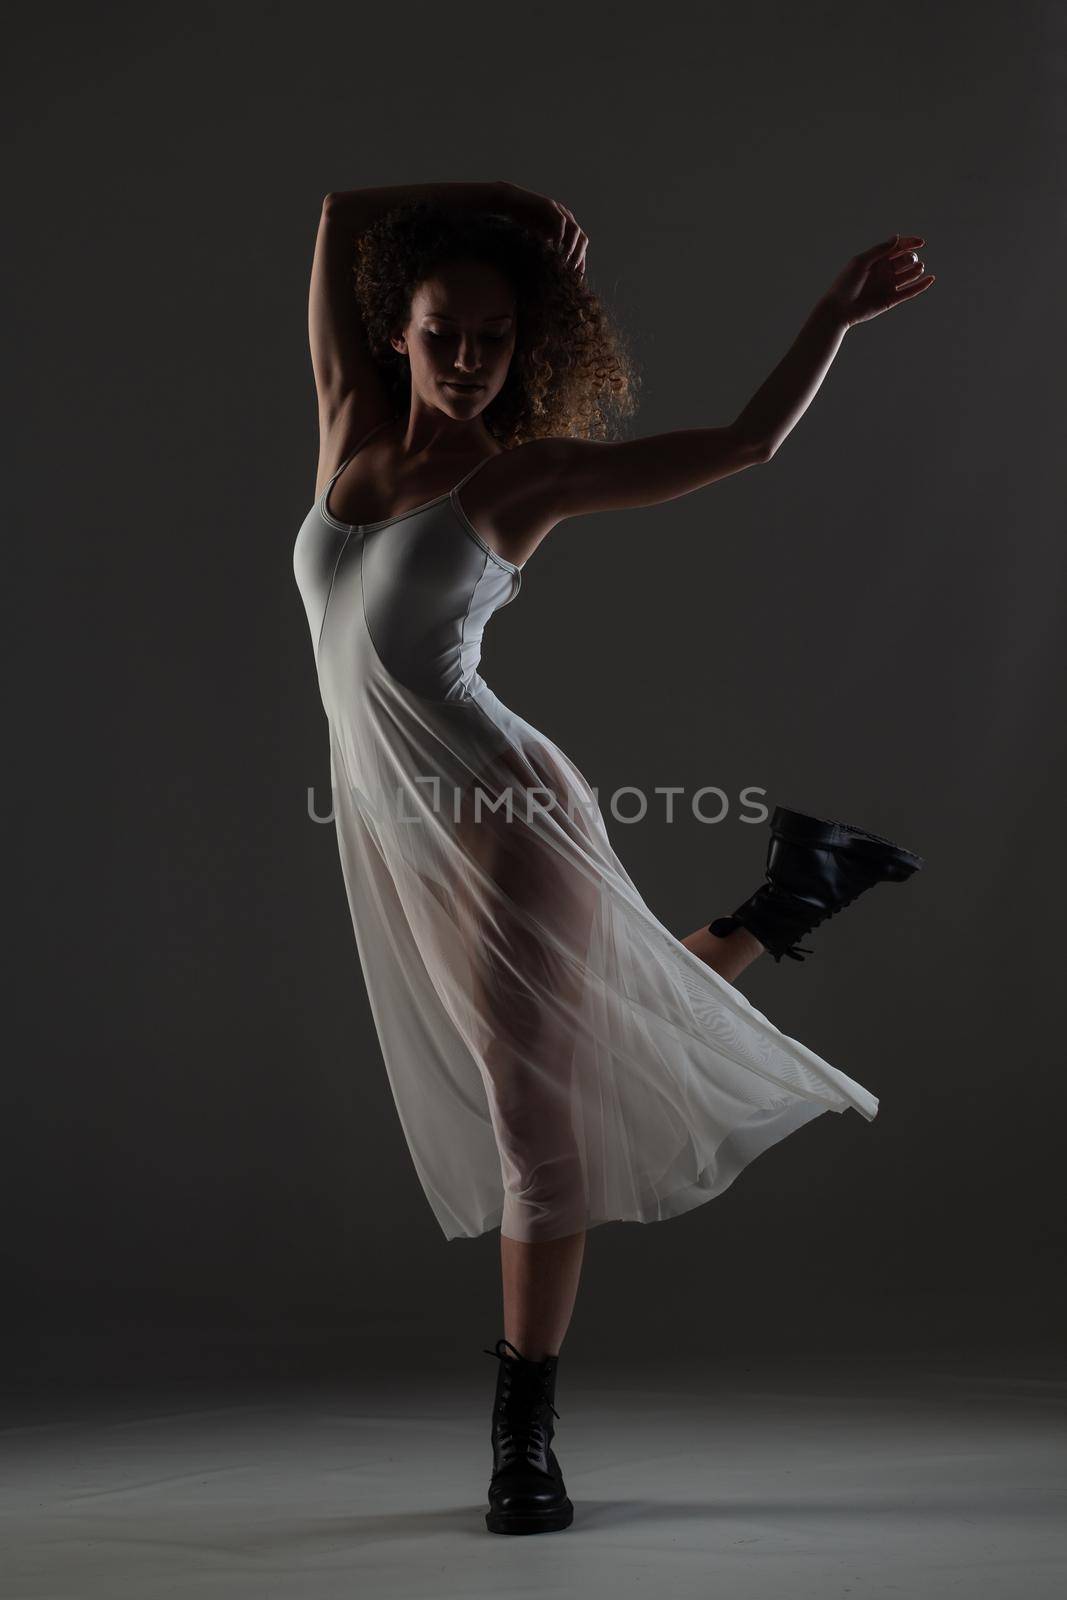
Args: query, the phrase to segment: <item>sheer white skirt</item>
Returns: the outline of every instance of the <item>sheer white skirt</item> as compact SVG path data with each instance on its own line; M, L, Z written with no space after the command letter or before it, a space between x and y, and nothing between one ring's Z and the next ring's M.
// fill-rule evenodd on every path
M758 1154L822 1112L854 1108L871 1121L879 1103L867 1090L780 1030L656 919L615 853L591 787L561 749L502 703L476 673L467 699L434 703L405 689L370 656L358 704L332 717L328 664L320 677L328 719L337 836L358 951L389 1082L417 1174L445 1237L476 1236L496 1226L514 1240L550 1240L612 1220L648 1222L676 1216L721 1193Z

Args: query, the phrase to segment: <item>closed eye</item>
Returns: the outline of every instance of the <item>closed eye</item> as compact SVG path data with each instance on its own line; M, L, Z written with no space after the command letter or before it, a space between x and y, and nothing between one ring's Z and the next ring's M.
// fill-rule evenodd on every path
M498 334L487 334L481 336L489 342L495 342L500 343L505 342L508 336L506 333ZM446 339L452 337L452 335L435 330L425 330L432 339Z

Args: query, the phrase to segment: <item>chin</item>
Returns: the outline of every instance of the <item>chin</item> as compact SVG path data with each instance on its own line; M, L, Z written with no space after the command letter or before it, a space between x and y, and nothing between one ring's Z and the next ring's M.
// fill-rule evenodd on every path
M464 394L441 385L439 391L441 398L450 406L454 406L467 414L471 409L480 410L486 405L491 397L488 392L487 388L483 387L469 394Z

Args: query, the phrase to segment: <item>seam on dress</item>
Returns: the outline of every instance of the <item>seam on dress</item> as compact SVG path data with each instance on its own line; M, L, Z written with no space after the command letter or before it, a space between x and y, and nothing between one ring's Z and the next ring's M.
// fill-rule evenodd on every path
M464 531L468 533L482 550L495 562L505 570L521 577L521 568L515 563L510 562L492 549L472 525L459 500L458 489L464 485L457 485L450 493L449 498Z
M323 615L315 646L315 661L317 666L326 620L334 588L337 572L353 530L350 529L342 543L332 570L329 587L327 592Z
M460 635L459 654L462 661L465 648L465 639L466 629L478 590L485 577L488 567L488 561L483 559L483 567L481 572L471 588L468 604L460 625ZM469 682L477 671L477 663L469 678L463 684L465 694L469 694Z

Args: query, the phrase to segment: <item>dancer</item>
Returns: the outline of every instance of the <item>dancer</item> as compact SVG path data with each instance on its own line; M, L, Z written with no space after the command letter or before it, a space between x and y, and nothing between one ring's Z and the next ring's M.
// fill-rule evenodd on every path
M504 1318L493 1412L489 1530L516 1534L565 1528L574 1514L553 1447L557 1361L575 1300L587 1230L609 1220L654 1221L676 1216L721 1193L760 1152L825 1110L877 1114L871 1092L775 1027L734 985L760 953L803 959L802 937L876 883L906 879L922 861L865 829L780 808L772 816L764 882L735 910L680 938L658 921L615 854L590 785L560 747L500 701L477 669L488 619L518 595L526 566L549 532L583 513L652 507L770 459L808 407L849 329L923 292L934 281L917 257L922 238L894 236L856 255L820 297L785 357L732 423L624 440L610 436L634 407L638 379L620 333L585 280L588 238L566 206L509 183L452 183L331 193L323 204L311 278L309 329L321 429L316 499L296 537L294 563L326 716L338 846L360 962L391 1088L418 1178L446 1239L500 1228ZM546 628L544 661L582 683ZM657 537L647 558L686 561Z

